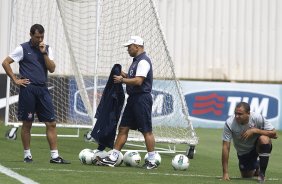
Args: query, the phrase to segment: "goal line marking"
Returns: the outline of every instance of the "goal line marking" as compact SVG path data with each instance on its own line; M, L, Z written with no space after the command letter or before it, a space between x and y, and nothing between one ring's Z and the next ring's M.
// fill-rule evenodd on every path
M32 180L31 179L21 175L15 172L8 168L3 166L0 163L0 173L2 173L21 182L21 183L28 184L38 184L38 183Z
M139 171L133 172L113 172L109 170L107 171L101 171L93 170L89 171L81 170L61 169L53 169L39 168L35 171L49 171L54 172L52 171L61 172L72 172L91 173L101 173L110 174L108 173L115 174L119 174L123 173L130 174L136 174L136 173L144 175L158 175L169 176L186 177L190 177L215 178L219 179L222 177L220 176L203 175L191 174L172 173L159 173L149 172L151 173L143 172L137 172ZM279 181L279 179L277 178L266 178L267 181ZM18 168L13 168L12 169L17 170L36 170L34 169ZM230 177L231 181L233 179L242 179L244 178L238 177ZM102 166L98 166L96 167L100 167ZM95 167L94 165L93 167Z

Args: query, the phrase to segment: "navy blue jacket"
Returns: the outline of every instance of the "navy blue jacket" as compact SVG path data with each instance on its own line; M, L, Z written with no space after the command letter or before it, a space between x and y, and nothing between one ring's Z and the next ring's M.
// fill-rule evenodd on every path
M97 109L95 116L97 120L95 125L91 133L91 135L97 143L106 147L113 148L116 132L117 126L121 112L124 102L125 96L123 88L121 83L114 84L113 79L113 75L121 75L121 64L115 64L112 69L106 85L102 95L102 97Z

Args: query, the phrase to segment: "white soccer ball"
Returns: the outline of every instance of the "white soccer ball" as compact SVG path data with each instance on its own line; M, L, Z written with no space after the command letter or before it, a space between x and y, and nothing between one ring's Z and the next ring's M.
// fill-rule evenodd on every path
M115 165L116 166L120 166L123 162L123 157L124 157L122 153L120 151L119 156ZM108 152L108 156L111 155L111 154L113 151L114 150L111 150Z
M135 167L139 165L141 162L141 157L138 151L127 151L124 155L124 164L127 166Z
M78 156L79 159L82 163L82 158L85 152L90 151L92 150L90 149L86 148L82 150L81 150Z
M161 157L159 153L157 152L155 152L155 163L159 166L161 163ZM147 161L148 163L148 154L147 152L144 158L146 164Z
M79 159L82 164L86 164L91 165L94 158L94 153L91 149L85 148L87 149L83 149L79 154Z
M189 160L187 156L183 154L177 154L177 156L176 154L172 160L172 167L176 170L184 170L188 169L189 165Z

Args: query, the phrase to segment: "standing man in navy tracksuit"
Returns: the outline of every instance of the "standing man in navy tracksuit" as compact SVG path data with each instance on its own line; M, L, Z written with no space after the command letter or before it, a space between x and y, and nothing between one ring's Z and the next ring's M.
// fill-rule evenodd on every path
M51 48L43 42L44 36L44 29L42 25L38 24L34 24L30 29L30 41L24 43L19 46L3 61L2 65L8 75L14 83L20 87L18 107L18 119L23 122L21 131L21 135L24 152L24 162L29 163L33 162L30 146L32 121L34 121L34 115L36 112L40 122L45 122L46 128L46 134L51 153L50 163L68 164L70 163L59 156L57 145L57 137L54 108L51 97L47 87L47 81L48 71L53 74L56 66L53 60L53 52ZM19 63L19 72L20 76L19 78L14 74L10 65L14 62Z
M129 69L128 74L122 72L120 76L114 75L114 83L126 83L126 90L129 96L127 102L122 118L121 122L119 126L119 130L114 147L112 154L108 157L102 158L96 157L102 165L114 166L118 158L120 151L127 140L128 134L130 129L137 130L143 134L148 153L148 162L143 166L147 169L152 169L157 168L157 164L155 162L155 141L154 136L152 132L152 120L151 116L152 108L152 97L151 95L153 79L153 73L151 61L144 50L144 42L142 38L138 36L131 36L131 38L124 46L128 47L128 52L131 57L133 57L133 61Z

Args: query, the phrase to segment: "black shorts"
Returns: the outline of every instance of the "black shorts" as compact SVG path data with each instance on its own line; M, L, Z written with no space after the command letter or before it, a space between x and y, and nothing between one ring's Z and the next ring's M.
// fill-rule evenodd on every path
M21 121L34 121L34 115L36 112L39 121L42 122L51 122L55 121L55 116L54 109L51 96L46 85L36 85L30 84L26 86L28 87L22 87L21 86L19 95L18 112L18 119Z
M256 169L259 163L258 162L258 154L255 148L252 151L246 154L239 156L238 154L239 163L239 167L240 171L251 171Z
M152 131L152 115L151 117L152 110L152 106L153 102L152 101L152 97L150 93L144 93L140 94L137 94L131 95L128 97L126 106L121 120L120 127L128 127L133 130L138 130L143 133Z

